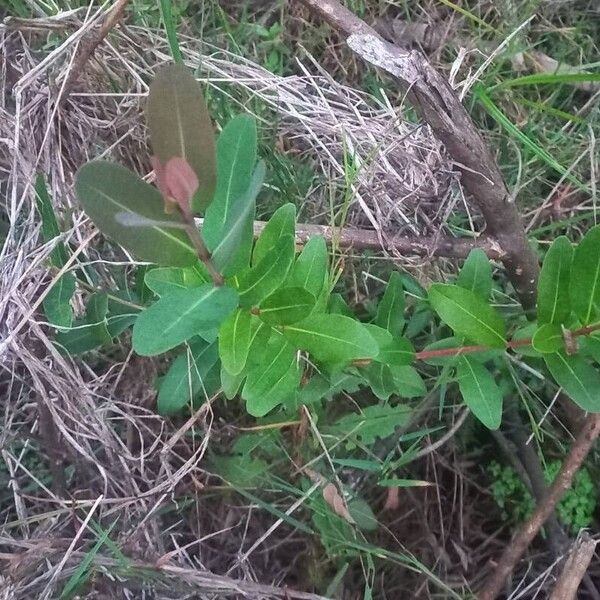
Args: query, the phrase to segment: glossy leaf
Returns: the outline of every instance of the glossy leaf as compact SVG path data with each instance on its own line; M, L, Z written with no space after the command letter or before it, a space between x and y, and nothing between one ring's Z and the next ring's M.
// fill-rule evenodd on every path
M208 343L200 338L196 338L190 341L189 346L184 353L175 358L166 374L160 381L157 404L158 413L162 415L171 415L190 405L194 399L201 395L205 398L209 397L215 392L214 379L209 383L209 374L218 361L217 345Z
M139 315L133 329L133 349L142 356L156 355L175 347L195 335L219 326L236 307L238 298L235 290L227 287L214 287L208 283L198 288L174 289Z
M174 289L197 287L209 282L209 277L200 263L192 267L160 267L149 270L145 275L144 280L147 287L158 296L162 296Z
M444 284L433 284L429 290L429 301L442 320L454 330L456 334L464 336L473 342L499 348L505 346L505 326L503 320L494 309L473 292L459 286Z
M561 327L558 325L547 323L540 326L535 332L532 338L532 346L537 352L544 353L551 353L558 352L564 345L563 335Z
M51 288L47 293L43 301L43 305L44 311L49 323L54 326L60 328L69 328L73 320L73 313L70 301L76 289L76 278L72 273L67 272L62 275L53 283Z
M252 340L252 326L251 315L247 310L239 309L229 316L222 324L219 331L219 355L224 368L233 376L240 374L246 365L248 354Z
M216 165L214 135L212 124L199 84L188 69L182 65L170 64L160 69L150 87L147 108L147 118L152 148L155 155L163 163L174 157L184 158L195 172L200 184L193 201L193 212L201 212L209 203L215 190L216 174Z
M87 214L103 233L133 253L137 259L169 266L189 266L197 261L196 253L187 235L181 228L181 217L175 212L169 214L165 213L164 202L159 191L122 166L103 161L96 161L85 164L77 173L76 190L79 198Z
M260 319L271 325L287 325L295 323L309 316L315 306L316 299L312 294L305 289L297 287L284 287L277 290L269 296L260 304L259 315Z
M340 315L319 315L311 316L297 324L286 326L283 331L286 338L297 347L308 352L315 360L329 364L347 363L353 360L363 358L374 358L379 350L378 344L366 328L359 321Z
M230 121L223 129L217 143L217 157L218 171L217 186L214 198L206 212L202 235L208 248L213 254L213 260L217 268L226 275L232 274L249 265L254 236L253 225L255 214L256 198L264 181L265 166L262 160L255 168L257 147L256 125L254 119L248 115L239 115Z
M483 250L478 247L470 251L458 275L456 282L458 285L473 292L482 299L486 301L489 299L492 289L492 269L491 264L487 256Z
M290 275L290 285L301 287L309 291L315 298L319 297L324 287L328 264L328 257L325 239L321 236L314 236L308 240L295 262Z
M479 362L465 355L460 357L457 367L456 375L460 391L464 401L476 418L480 420L489 429L496 430L500 425L502 417L502 408L503 402L502 393L489 371Z
M559 325L566 322L570 314L570 277L573 258L573 249L569 240L564 236L560 236L553 243L547 252L541 270L538 283L537 306L537 319L539 324L554 324Z
M378 306L377 312L375 320L375 324L389 331L393 336L401 336L405 321L404 316L405 303L404 292L400 273L393 272L390 277L389 281L383 296Z
M278 208L272 216L266 225L256 242L252 257L252 264L255 265L260 262L277 247L280 239L290 237L295 238L296 213L296 208L293 204L289 203Z
M254 221L256 209L256 198L264 181L265 173L265 163L261 161L257 166L248 187L241 197L239 202L235 203L222 229L214 241L207 243L208 247L212 252L212 260L217 270L227 276L235 274L249 266L254 239ZM211 224L211 220L208 215L204 222L203 233L206 239L209 231L219 231Z
M596 226L588 231L574 251L570 282L570 291L571 305L573 310L583 325L589 324L595 321L600 309L600 226Z
M240 306L248 308L259 305L263 300L281 286L287 276L293 261L295 251L294 238L290 236L285 236L278 239L276 246L257 264L239 276L239 284Z
M267 346L263 363L249 371L241 396L246 400L246 408L249 414L256 417L261 417L265 415L278 405L293 397L300 382L300 371L297 361L296 352L292 345L287 342L283 336L275 334L271 338Z
M555 380L563 389L569 397L585 411L594 412L600 412L600 395L598 391L600 387L600 373L593 367L580 355L569 356L562 351L557 353L545 355L544 359L549 370Z

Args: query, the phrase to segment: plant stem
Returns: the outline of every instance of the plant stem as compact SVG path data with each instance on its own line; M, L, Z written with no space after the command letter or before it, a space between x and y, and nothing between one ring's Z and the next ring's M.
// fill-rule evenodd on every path
M216 270L211 259L211 255L203 241L195 224L193 217L190 215L183 215L185 220L186 225L185 229L196 251L199 258L205 265L213 281L215 286L219 287L224 284L224 276Z
M459 355L485 352L495 349L488 346L482 345L472 345L453 348L445 348L441 349L417 352L415 356L417 360L425 360L433 358L457 356ZM577 329L570 332L572 337L579 337L588 335L596 331L600 330L600 324L594 324ZM505 349L511 349L519 347L532 345L532 338L525 338L518 340L513 340L506 342Z

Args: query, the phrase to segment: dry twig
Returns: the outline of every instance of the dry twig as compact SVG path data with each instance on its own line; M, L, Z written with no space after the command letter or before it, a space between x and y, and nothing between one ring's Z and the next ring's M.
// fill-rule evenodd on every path
M574 543L569 556L564 564L562 572L553 590L550 600L576 600L577 596L577 591L582 580L593 557L597 543L587 532L583 532Z
M535 307L536 283L539 270L537 258L529 246L518 210L507 189L497 165L486 144L470 117L446 79L435 70L420 51L401 49L387 42L374 30L336 0L300 0L314 13L321 17L339 32L348 37L347 42L351 49L367 62L380 68L400 81L408 91L408 97L433 132L444 144L457 169L461 173L463 184L486 219L488 231L498 242L505 254L503 261L510 279L526 311L532 311Z
M577 437L559 472L555 478L543 503L539 504L531 517L521 528L511 542L505 549L494 571L485 583L479 595L479 600L494 600L502 590L506 580L525 551L545 522L554 510L556 505L571 485L574 477L600 434L600 415L591 415Z

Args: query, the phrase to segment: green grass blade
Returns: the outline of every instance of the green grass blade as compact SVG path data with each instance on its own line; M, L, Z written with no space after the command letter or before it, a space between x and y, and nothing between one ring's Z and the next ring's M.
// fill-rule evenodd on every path
M159 3L165 29L171 53L175 62L183 64L183 56L179 45L172 8L171 0L160 0Z
M538 158L551 168L582 189L586 189L586 186L578 179L572 175L545 150L532 140L508 119L508 118L496 105L487 94L484 90L482 86L475 86L474 92L479 101L486 111L513 137L519 141Z
M488 91L514 87L532 85L555 85L565 83L596 82L600 82L600 73L538 73L505 80L489 89L488 87Z
M106 530L104 530L91 550L84 558L66 583L60 596L60 600L66 600L71 597L78 588L86 582L90 575L89 568L94 558L101 548L105 543L118 520L117 518Z

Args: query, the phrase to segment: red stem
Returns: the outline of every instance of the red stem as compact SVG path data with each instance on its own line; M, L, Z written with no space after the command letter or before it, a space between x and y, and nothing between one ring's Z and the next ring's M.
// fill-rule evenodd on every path
M424 360L441 357L456 356L464 354L489 351L495 349L488 346L482 345L473 345L469 346L464 346L456 348L445 348L441 349L417 352L415 356L417 360ZM600 324L596 324L583 327L574 331L570 332L572 337L578 337L587 335L595 331L600 330ZM507 341L506 345L506 349L515 348L532 344L532 338L526 338L524 339Z

